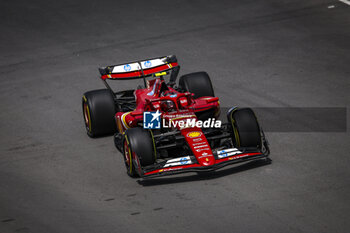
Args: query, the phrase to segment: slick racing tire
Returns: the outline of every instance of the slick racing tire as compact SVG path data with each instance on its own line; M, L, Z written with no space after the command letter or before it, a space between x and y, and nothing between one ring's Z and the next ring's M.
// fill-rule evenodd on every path
M83 95L82 102L83 115L87 133L91 137L96 137L101 136L110 135L116 132L116 125L114 117L116 112L116 108L112 94L108 89L102 89L98 90L95 90L87 92Z
M197 73L192 73L181 76L179 81L179 85L182 90L189 92L194 94L194 98L196 99L200 97L210 96L211 97L215 97L214 92L212 84L209 75L205 72L195 72ZM197 118L204 121L205 120L215 117L217 110L218 109L208 109L210 110L200 111L196 112L196 114Z
M190 92L194 94L194 98L197 98L205 96L209 96L214 97L214 92L212 84L209 75L205 72L195 72L197 73L192 73L181 76L179 80L179 84L181 88L185 91L186 91Z
M132 177L136 177L141 171L141 167L143 167L154 164L156 159L155 146L153 139L153 136L151 132L142 128L137 127L135 128L131 128L126 130L124 135L123 148L124 159L127 170L128 175Z
M252 109L248 108L243 108L239 109L236 108L229 111L227 115L228 119L232 126L232 137L233 143L235 147L253 147L261 149L262 145L262 139L260 127L256 117Z

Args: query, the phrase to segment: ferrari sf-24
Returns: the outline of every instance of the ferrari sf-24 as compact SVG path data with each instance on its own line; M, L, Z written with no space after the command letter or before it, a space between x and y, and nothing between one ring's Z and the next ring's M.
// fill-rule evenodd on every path
M113 135L115 146L122 153L128 176L142 178L167 175L188 172L212 171L228 165L256 160L269 161L268 157L270 152L267 140L254 112L251 108L245 108L231 107L226 113L227 122L221 123L218 119L221 112L219 98L215 96L213 87L209 75L205 72L198 72L182 75L177 83L177 78L180 68L176 57L172 55L99 68L100 77L107 88L85 92L82 99L82 106L85 125L88 136L93 137ZM107 81L121 81L133 79L143 79L143 84L134 89L115 92Z

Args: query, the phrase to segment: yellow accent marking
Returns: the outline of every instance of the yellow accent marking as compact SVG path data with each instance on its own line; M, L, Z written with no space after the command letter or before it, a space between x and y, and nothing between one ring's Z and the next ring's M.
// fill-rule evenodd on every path
M162 169L160 170L159 171L159 172L163 172L165 170Z
M234 132L237 144L237 147L240 147L240 143L238 131L236 127L234 126L234 122L235 122L232 116L233 116L233 113L237 110L233 110L231 113L231 122Z
M90 113L87 101L87 97L86 99L85 95L83 95L84 102L86 102L86 106L87 112L89 123L89 131L91 134L91 120Z
M129 142L126 134L125 137L125 138L127 142L129 153L129 169L131 175L132 172L132 156Z
M155 159L157 159L156 150L156 148L153 134L152 130L149 130L151 134L153 143L153 147L154 151Z
M169 65L171 69L172 67L171 63L170 62Z
M89 123L89 131L91 134L91 122L90 111L88 105L86 105L88 115Z
M235 130L237 141L237 146L240 147L240 139L239 134L237 128L235 128Z
M126 128L126 129L130 128L126 122L125 119L126 116L132 112L128 112L128 113L122 115L122 120L124 124L124 125Z
M159 72L161 73L157 73L153 74L155 75L155 77L163 76L167 74L166 72Z
M194 131L187 134L187 136L191 138L199 137L201 134L202 133L198 131Z

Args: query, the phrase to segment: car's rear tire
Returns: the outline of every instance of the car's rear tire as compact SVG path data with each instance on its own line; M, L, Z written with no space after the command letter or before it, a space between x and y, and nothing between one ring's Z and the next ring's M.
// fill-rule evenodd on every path
M212 84L209 75L205 72L194 72L196 73L192 73L181 76L179 81L179 85L182 90L189 92L194 94L194 98L196 99L200 97L215 97L214 92ZM198 119L203 120L203 121L216 116L217 110L216 108L212 108L204 111L197 111L196 114Z
M205 96L209 96L214 97L214 92L212 84L209 75L205 72L194 72L196 73L192 73L181 76L179 80L179 84L181 88L185 91L186 91L190 92L194 94L194 98L197 98Z
M116 108L112 94L108 89L102 89L98 90L95 90L87 92L83 95L82 104L84 120L87 132L90 137L96 137L101 136L110 135L116 132L116 125L114 117L116 112Z
M235 147L255 147L261 149L262 145L262 139L260 127L256 117L252 109L248 108L234 108L229 111L227 115L228 119L232 126L232 140Z
M124 141L123 143L124 147L123 151L125 163L127 169L127 173L132 177L137 176L137 171L141 169L139 166L143 167L154 164L156 159L155 149L154 146L153 137L150 131L137 127L135 128L131 128L126 130L124 136ZM136 162L136 167L135 165Z

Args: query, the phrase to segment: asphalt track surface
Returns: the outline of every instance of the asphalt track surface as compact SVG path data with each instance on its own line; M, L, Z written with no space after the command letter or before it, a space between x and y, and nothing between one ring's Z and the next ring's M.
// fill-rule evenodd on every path
M1 1L0 6L0 127L0 232L86 232L270 232L333 232L348 232L350 228L349 218L350 210L350 143L349 125L345 132L266 132L271 145L272 165L257 164L231 168L207 174L190 174L142 183L130 178L126 174L121 155L114 147L111 137L91 139L85 133L81 110L81 96L85 91L104 87L98 78L97 67L133 60L172 54L176 54L182 67L180 74L204 70L211 75L215 91L223 106L276 107L350 107L350 7L342 2L330 0L310 1L273 0L257 1L182 1L46 1ZM135 85L121 81L117 86L121 90Z

